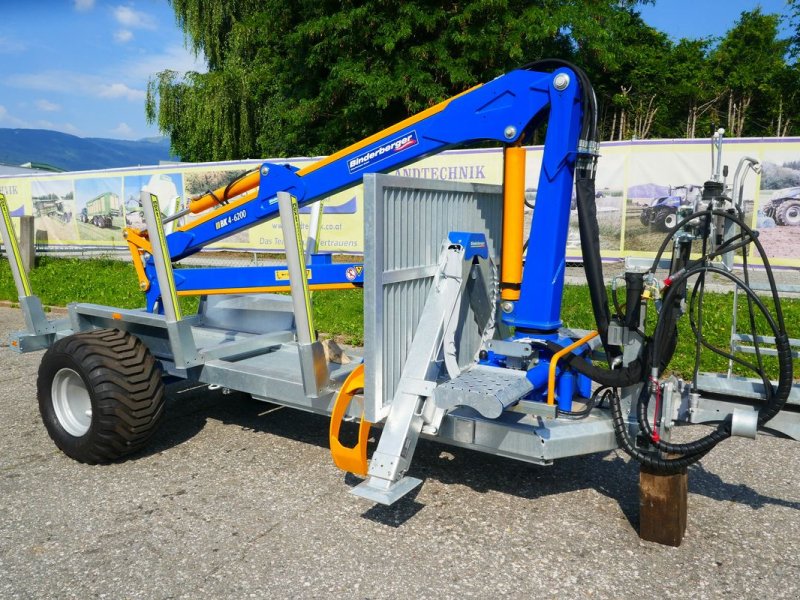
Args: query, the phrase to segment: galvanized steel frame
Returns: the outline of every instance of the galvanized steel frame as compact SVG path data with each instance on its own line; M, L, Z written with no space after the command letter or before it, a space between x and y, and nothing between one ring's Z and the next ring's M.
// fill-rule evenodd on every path
M471 231L486 234L490 258L498 261L502 226L502 186L460 182L424 180L378 174L364 175L364 225L365 261L364 297L365 417L375 423L386 416L437 266L442 242L451 231ZM479 341L472 332L460 341L459 353L461 366L472 362Z

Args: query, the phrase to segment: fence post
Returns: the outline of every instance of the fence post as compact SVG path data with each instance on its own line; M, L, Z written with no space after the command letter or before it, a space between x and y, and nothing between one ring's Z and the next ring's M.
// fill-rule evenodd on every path
M30 273L35 264L35 236L34 217L29 215L20 216L20 254L23 267L27 273Z
M680 546L686 530L688 507L688 475L686 470L674 475L659 474L642 465L640 469L640 514L639 535L641 539L675 547Z

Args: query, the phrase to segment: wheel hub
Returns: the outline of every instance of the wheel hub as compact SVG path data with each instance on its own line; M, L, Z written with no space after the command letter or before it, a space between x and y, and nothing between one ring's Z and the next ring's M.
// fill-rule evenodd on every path
M52 383L51 394L54 410L60 424L66 432L76 437L82 437L90 428L92 417L91 399L87 388L80 375L74 370L67 368L63 368L56 373Z

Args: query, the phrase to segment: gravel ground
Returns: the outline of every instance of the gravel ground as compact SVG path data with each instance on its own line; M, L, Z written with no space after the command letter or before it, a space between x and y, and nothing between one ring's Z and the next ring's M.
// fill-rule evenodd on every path
M327 419L208 390L171 391L165 420L147 452L122 463L103 467L83 466L58 453L39 421L34 385L40 354L20 355L0 346L2 397L0 404L0 597L5 598L374 598L557 597L640 598L645 592L667 598L797 598L800 594L800 445L788 440L761 436L755 441L735 439L725 442L689 472L689 531L680 549L639 541L636 531L638 515L637 468L621 452L564 460L551 467L536 467L422 441L411 472L425 480L418 492L391 508L373 507L346 492L357 481L334 469L327 451ZM23 326L20 311L0 307L0 335Z

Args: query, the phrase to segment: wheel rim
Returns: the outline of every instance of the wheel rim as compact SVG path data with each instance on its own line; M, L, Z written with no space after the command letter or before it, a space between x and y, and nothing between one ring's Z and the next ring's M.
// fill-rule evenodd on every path
M76 437L81 437L90 429L92 414L90 395L83 380L77 372L68 368L63 368L56 373L52 383L51 395L54 411L60 424L66 432Z
M786 222L792 225L800 225L800 206L790 206L786 212L785 217Z
M677 222L677 216L674 214L670 214L665 217L664 224L668 229L673 229Z

